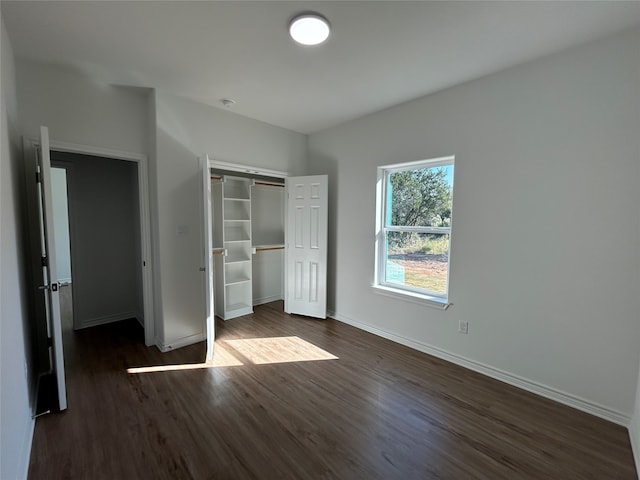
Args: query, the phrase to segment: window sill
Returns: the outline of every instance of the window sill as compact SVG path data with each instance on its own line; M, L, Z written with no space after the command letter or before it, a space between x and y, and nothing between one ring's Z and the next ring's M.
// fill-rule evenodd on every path
M373 291L378 294L387 296L405 301L443 310L447 310L452 304L445 299L394 288L380 285L372 285Z

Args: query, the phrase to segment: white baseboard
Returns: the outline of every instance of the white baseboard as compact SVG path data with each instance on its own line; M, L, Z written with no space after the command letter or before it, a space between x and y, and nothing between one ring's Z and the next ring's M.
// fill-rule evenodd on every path
M205 332L181 338L165 344L159 341L158 341L157 345L160 351L164 353L173 350L206 340L206 335Z
M133 318L137 318L137 312L133 311L110 315L100 317L96 317L85 321L78 321L79 325L75 329L82 329L96 326L115 322L119 321Z
M623 426L628 427L630 420L630 416L623 413L556 389L490 366L424 343L409 339L349 318L338 313L330 311L328 316L342 322L376 335L461 366L498 380L541 396L558 402Z
M33 440L36 420L32 418L29 418L29 423L25 432L22 444L21 454L19 460L20 464L19 467L18 472L22 472L22 476L18 477L26 480L28 479L28 474Z
M265 297L253 300L253 306L255 306L281 300L285 300L283 295L273 295L275 296Z

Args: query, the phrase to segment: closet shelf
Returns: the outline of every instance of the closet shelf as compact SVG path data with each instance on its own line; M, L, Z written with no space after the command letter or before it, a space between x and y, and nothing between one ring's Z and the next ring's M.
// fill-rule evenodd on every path
M237 228L230 228L225 230L224 239L224 243L242 241L250 241L251 239L249 233L245 230Z
M254 183L255 186L279 187L284 188L285 184L281 182L270 182L260 181L256 180Z
M243 262L247 262L251 260L252 259L243 255L238 255L234 256L230 255L225 258L225 264L239 263Z
M240 310L252 309L252 306L248 304L244 303L235 303L237 304L227 305L226 309L228 312L232 312Z
M251 281L251 279L245 276L240 276L236 277L234 276L230 276L226 278L225 286L230 286L245 283Z

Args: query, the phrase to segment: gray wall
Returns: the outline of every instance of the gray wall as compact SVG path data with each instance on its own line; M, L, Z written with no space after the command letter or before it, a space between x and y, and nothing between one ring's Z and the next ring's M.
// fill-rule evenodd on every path
M67 167L71 229L74 318L76 329L142 315L142 291L140 285L140 236L137 173L137 164L133 162L66 153L52 152L52 164Z
M640 90L640 30L628 32L473 81L310 136L309 141L309 172L330 174L329 308L341 319L484 372L625 423L633 411L640 347L640 282ZM376 166L438 157L456 155L450 285L451 309L443 311L373 293ZM457 334L459 320L469 321L469 335Z
M1 19L1 96L0 207L0 414L0 479L26 478L33 431L35 422L31 417L31 407L34 395L32 378L36 368L29 360L31 353L28 345L29 333L27 298L27 272L26 245L28 244L22 222L25 206L22 189L24 182L16 94L14 59L11 44L6 32L4 23Z

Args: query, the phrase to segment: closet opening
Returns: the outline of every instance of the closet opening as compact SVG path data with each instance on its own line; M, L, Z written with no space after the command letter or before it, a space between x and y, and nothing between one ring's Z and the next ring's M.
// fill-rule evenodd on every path
M212 358L215 333L214 316L224 321L252 314L254 306L282 301L284 313L326 319L326 293L328 206L328 175L290 176L286 173L210 160L206 154L201 159L204 204L203 213L203 250L206 299L207 359Z
M210 169L211 177L214 269L215 315L225 320L252 313L255 306L284 299L285 225L285 185L283 177L266 177L251 173L230 171L222 169Z
M328 175L289 176L285 173L209 160L205 155L202 162L205 197L203 245L210 245L211 251L205 251L206 266L201 270L206 272L208 346L212 345L214 326L211 320L214 315L225 321L253 313L253 306L283 300L285 313L323 319L327 317L327 250L328 204ZM208 357L212 350L208 347Z

